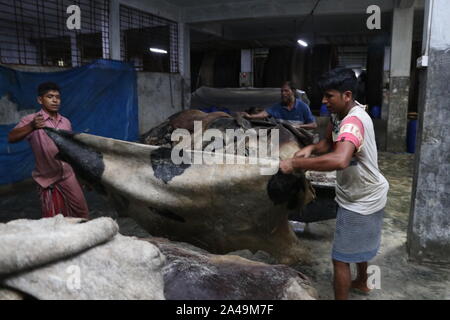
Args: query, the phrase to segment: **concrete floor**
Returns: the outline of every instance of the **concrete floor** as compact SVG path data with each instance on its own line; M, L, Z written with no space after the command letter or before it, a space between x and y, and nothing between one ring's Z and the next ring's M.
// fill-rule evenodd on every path
M450 266L421 265L408 261L406 249L406 237L410 206L413 169L413 154L404 154L380 153L379 158L380 169L388 180L390 187L385 214L380 252L369 264L379 266L381 278L381 289L375 289L368 295L359 294L351 291L350 299L358 300L443 299L450 300ZM294 266L310 277L319 294L320 299L334 299L332 283L333 275L330 257L335 223L335 219L321 222L310 223L299 237L312 251L313 260L311 266ZM354 264L351 271L355 275Z
M350 296L351 300L432 299L450 299L450 266L420 265L408 261L405 244L409 213L412 178L413 155L408 154L379 153L380 167L390 184L390 188L383 229L381 249L379 255L369 264L379 266L381 278L381 289L375 289L368 295L363 295L352 292ZM332 276L332 268L330 255L335 224L335 219L308 224L304 232L298 235L303 244L311 249L313 259L310 266L298 265L292 267L307 275L312 281L319 294L320 299L333 299ZM0 195L0 222L6 222L13 219L23 218L40 219L40 205L33 186L24 186L21 191L6 195ZM117 215L105 200L92 191L85 194L89 205L92 218L103 216L109 216L117 219ZM118 218L122 234L145 237L149 235L129 218Z

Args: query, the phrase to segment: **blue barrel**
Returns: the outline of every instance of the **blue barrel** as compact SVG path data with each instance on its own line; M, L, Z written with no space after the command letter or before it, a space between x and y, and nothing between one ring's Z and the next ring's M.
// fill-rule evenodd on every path
M320 109L320 116L321 116L325 117L330 115L330 113L329 112L326 104L322 104L321 108Z
M415 153L416 142L417 128L418 121L416 120L409 120L407 128L407 152L410 153Z
M372 117L373 118L377 119L381 118L381 110L380 106L373 106L370 113Z

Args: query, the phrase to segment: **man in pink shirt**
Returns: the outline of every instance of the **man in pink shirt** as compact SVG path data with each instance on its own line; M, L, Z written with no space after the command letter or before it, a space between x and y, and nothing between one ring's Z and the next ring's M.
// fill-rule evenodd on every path
M11 144L26 139L29 141L35 157L36 166L32 174L33 179L37 182L42 206L42 211L43 217L51 217L62 213L64 216L88 218L88 207L81 187L77 179L71 166L67 163L55 158L58 153L58 149L42 128L47 127L72 131L72 127L70 121L58 113L60 106L61 99L59 86L51 82L39 84L37 101L43 107L39 112L25 116L9 134L8 139Z

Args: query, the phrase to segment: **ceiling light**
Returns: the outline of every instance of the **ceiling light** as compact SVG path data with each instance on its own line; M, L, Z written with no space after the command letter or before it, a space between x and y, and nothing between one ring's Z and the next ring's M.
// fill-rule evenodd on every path
M155 53L166 54L167 54L167 51L162 49L154 48L150 48L150 51Z
M302 46L304 47L308 47L308 43L303 40L299 39L298 41L297 39L297 43Z

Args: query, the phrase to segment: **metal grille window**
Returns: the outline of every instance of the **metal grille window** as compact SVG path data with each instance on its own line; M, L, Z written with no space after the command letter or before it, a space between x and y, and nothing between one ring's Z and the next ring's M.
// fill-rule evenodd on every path
M102 58L109 59L109 0L0 0L0 63L9 64L53 66L66 67L77 66L88 63L95 59ZM67 13L67 8L72 5L76 5L80 7L81 29L68 30L67 19L72 15Z
M121 48L121 54L122 60L134 63L135 68L139 71L168 72L175 73L179 71L178 58L178 24L170 20L163 18L138 10L121 5L120 10Z
M338 62L340 66L352 67L361 68L365 68L367 60L367 47L357 46L350 47L348 46L342 46L338 48Z

